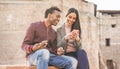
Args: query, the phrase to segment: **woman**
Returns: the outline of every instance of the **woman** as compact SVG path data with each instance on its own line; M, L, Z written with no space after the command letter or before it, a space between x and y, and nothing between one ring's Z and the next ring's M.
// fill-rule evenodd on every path
M69 12L66 14L66 21L63 25L63 26L57 29L57 43L59 48L60 46L62 53L64 50L64 54L70 56L71 56L77 59L78 61L78 69L89 69L89 65L87 56L86 52L82 49L81 48L81 31L78 12L75 8L71 8L67 11Z

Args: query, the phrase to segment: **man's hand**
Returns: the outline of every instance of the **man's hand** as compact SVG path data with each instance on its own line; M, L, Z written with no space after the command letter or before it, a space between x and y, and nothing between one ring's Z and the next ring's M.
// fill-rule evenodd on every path
M64 54L64 50L63 47L59 47L57 50L57 54L59 55L63 55Z
M32 49L34 51L35 51L42 48L46 48L46 47L48 43L48 41L46 40L44 41L43 41L40 43L35 44Z

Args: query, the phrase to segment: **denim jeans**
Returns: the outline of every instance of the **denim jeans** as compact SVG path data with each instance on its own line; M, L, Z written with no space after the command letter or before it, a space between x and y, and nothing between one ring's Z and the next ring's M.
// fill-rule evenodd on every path
M33 53L28 56L28 61L30 65L37 65L37 69L48 69L48 64L56 66L60 68L72 69L76 69L78 61L74 58L73 57L65 56L64 55L60 56L54 54L48 53L50 52L46 49L41 49Z
M50 54L50 59L49 64L56 66L60 68L71 69L76 69L77 68L77 64L78 62L75 58L68 56L63 55L61 56L56 55L52 54Z

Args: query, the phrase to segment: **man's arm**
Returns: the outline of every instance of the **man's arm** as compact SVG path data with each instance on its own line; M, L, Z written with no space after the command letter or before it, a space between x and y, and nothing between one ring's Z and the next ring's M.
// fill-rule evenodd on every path
M26 32L26 34L22 44L22 49L28 53L32 53L33 52L32 47L33 49L33 42L35 33L35 29L33 24L31 24L28 28Z

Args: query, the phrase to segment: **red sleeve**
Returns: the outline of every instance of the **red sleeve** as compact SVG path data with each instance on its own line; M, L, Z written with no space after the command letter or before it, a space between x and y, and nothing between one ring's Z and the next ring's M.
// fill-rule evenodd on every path
M26 32L26 34L22 44L22 49L28 53L32 53L33 51L32 52L33 42L32 41L34 40L35 30L34 25L32 23L28 28Z

